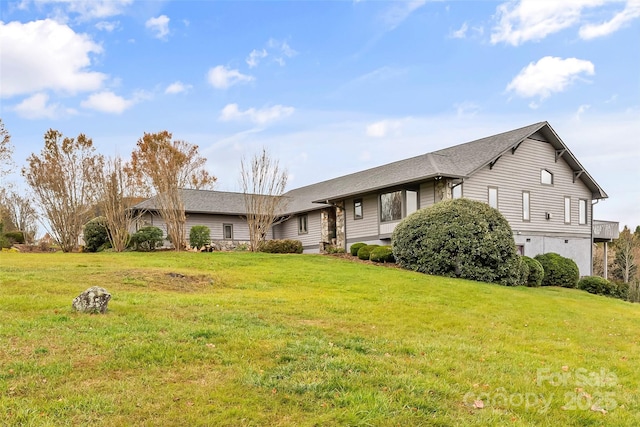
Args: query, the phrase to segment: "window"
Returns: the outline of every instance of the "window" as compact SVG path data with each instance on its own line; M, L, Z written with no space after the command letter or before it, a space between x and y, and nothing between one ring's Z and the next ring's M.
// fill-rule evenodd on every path
M362 219L363 217L363 203L362 199L355 199L354 202L354 219Z
M569 196L565 196L564 199L564 220L565 224L570 224L571 222L571 199Z
M462 184L458 184L452 188L452 197L453 199L457 199L462 197Z
M488 202L489 206L490 206L497 209L498 207L498 188L494 187L488 187Z
M526 191L522 191L522 217L523 221L530 221L530 192Z
M418 192L413 190L406 190L405 194L406 200L406 209L405 216L407 216L414 212L418 210Z
M394 221L402 219L402 190L393 192L381 194L380 199L380 207L381 205L380 218L381 222Z
M553 185L553 174L549 171L545 169L544 168L541 172L540 180L541 184L548 185Z
M584 225L582 224L587 224L587 200L581 199L579 201L579 224Z
M233 238L233 225L231 224L223 224L223 236L225 240L232 240Z
M307 234L308 232L308 215L302 215L298 217L298 223L299 227L298 234Z

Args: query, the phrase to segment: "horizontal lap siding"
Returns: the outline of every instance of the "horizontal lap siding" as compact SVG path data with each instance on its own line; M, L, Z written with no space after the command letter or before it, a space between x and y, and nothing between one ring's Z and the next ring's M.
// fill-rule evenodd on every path
M377 195L374 194L362 197L363 209L363 217L360 219L354 219L354 199L347 199L345 204L346 210L346 228L347 240L351 242L362 237L375 236L379 234L378 208Z
M274 238L279 239L291 239L301 241L304 247L313 246L318 246L321 239L321 223L320 210L308 212L308 233L304 234L298 234L298 215L294 215L288 220L280 224L278 224L274 230Z
M420 185L420 203L419 208L425 208L434 204L435 202L435 192L434 181L430 181Z
M491 170L488 165L463 183L463 193L464 197L484 202L488 201L488 186L498 187L498 209L508 220L513 230L527 232L560 233L574 235L590 235L591 193L582 181L578 179L573 183L573 171L561 157L555 163L555 150L549 143L526 139L514 153L508 152L497 161ZM530 222L522 221L522 191L530 191ZM587 224L579 225L578 220L579 199L587 199ZM554 185L541 185L539 172L544 168L554 174ZM571 196L571 224L564 224L564 196ZM545 219L545 212L552 213L552 220Z
M223 228L223 224L233 224L233 240L245 241L249 241L249 231L247 223L245 219L238 216L220 215L194 214L187 214L186 233L188 239L191 227L199 225L207 226L210 230L210 236L212 240L224 240Z

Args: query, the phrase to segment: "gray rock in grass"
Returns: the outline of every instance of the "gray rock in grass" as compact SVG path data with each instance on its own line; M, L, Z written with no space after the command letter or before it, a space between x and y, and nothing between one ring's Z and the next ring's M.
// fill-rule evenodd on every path
M105 289L101 287L95 286L84 291L74 299L72 305L75 310L83 313L98 314L98 313L103 314L107 311L107 305L111 298L111 294Z

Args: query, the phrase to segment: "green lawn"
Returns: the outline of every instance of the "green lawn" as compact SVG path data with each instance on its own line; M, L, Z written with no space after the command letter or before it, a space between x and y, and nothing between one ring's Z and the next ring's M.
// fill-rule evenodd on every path
M560 288L515 288L428 276L396 269L356 263L328 256L231 253L23 254L0 252L0 425L19 426L310 426L314 425L563 426L640 426L640 305ZM113 294L107 315L82 315L72 311L71 300L92 285L101 285Z

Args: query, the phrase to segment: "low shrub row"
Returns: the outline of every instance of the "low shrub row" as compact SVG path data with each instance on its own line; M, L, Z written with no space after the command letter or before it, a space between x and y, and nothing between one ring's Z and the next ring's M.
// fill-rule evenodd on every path
M298 240L288 239L284 239L280 240L268 240L261 243L258 248L258 252L273 253L279 253L283 254L287 253L292 254L301 254L303 251L303 247L302 242Z
M373 245L368 245L365 243L359 242L351 245L350 250L351 255L357 257L362 260L369 260L380 263L395 263L395 260L391 246Z

